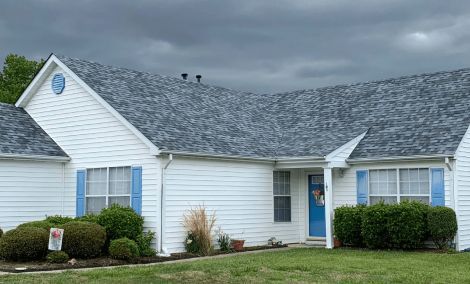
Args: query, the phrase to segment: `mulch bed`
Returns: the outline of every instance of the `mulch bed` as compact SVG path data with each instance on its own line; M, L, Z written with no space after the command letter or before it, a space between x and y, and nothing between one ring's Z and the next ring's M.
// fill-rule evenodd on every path
M116 260L105 256L92 259L77 259L74 265L67 263L50 263L44 260L40 261L18 262L0 261L0 271L3 272L19 273L37 271L45 271L69 269L73 269L97 267L104 267L125 265L132 264L144 264L155 263L178 260L200 257L200 255L188 253L176 253L166 257L161 256L149 257L141 257L131 261ZM262 246L246 247L244 251L248 251L265 250L286 247L288 245L281 245L277 246ZM217 250L212 255L231 254L235 254L238 252L224 252ZM17 268L27 268L24 270L17 270Z

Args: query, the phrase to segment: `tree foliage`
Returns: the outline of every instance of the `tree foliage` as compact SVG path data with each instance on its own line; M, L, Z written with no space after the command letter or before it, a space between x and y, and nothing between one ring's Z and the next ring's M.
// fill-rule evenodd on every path
M0 73L0 102L14 104L18 99L41 67L44 63L44 60L36 61L27 59L26 57L14 54L8 54L5 58L3 69Z

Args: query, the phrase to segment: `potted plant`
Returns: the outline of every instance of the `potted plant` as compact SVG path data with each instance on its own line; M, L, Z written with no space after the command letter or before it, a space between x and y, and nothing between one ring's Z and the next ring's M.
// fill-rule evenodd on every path
M338 239L335 237L334 238L334 248L337 248L342 246L342 241Z
M240 252L244 250L244 244L245 240L239 239L232 239L231 242L231 246L235 251Z

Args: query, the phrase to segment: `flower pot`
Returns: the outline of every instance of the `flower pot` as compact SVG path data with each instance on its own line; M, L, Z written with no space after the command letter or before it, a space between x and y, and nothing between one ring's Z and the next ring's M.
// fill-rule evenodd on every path
M232 248L236 251L239 252L243 251L244 250L243 246L244 248L244 240L232 240L231 243Z
M335 238L334 239L334 247L337 248L342 246L342 242L339 240Z

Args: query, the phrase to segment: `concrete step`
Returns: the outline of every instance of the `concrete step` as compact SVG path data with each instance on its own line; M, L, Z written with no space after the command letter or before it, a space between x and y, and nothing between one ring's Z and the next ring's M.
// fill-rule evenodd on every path
M315 247L325 247L326 245L326 241L324 240L306 240L305 245Z

